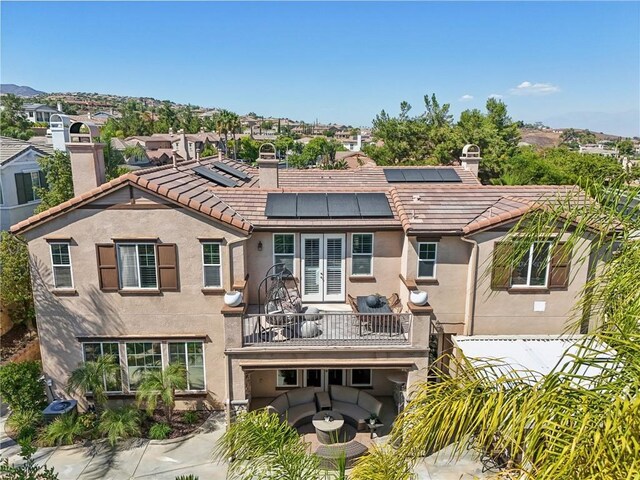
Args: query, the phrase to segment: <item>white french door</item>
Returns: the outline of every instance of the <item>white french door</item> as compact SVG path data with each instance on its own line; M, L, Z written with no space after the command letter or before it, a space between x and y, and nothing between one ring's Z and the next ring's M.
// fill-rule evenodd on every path
M302 264L302 300L306 302L345 301L345 234L301 234L302 250L301 254Z

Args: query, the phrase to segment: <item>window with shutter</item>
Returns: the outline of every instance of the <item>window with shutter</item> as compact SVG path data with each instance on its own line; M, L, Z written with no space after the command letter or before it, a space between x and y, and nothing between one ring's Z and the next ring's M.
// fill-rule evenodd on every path
M568 287L569 282L569 278L571 258L571 250L565 242L559 242L552 250L550 263L549 288L556 289L563 289Z
M117 291L119 288L117 263L116 254L116 249L114 244L98 244L96 247L100 289L104 291Z
M179 288L178 279L177 256L177 246L174 244L157 244L158 261L159 283L160 290L165 291L177 291Z
M24 204L34 200L33 193L33 188L31 179L31 175L28 173L16 173L15 176L16 188L18 200L18 204Z
M510 263L510 257L512 249L510 242L495 242L494 247L492 268L491 285L492 289L508 289L510 286L512 269Z

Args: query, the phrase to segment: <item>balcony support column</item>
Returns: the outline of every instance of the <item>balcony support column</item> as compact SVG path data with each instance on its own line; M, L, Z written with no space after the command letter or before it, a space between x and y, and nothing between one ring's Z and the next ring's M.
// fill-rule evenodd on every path
M231 423L242 406L247 406L249 399L246 398L245 374L231 355L225 353L226 369L226 416L227 426ZM224 306L221 311L224 319L224 333L225 351L241 348L243 343L243 335L242 320L247 307L245 303L235 307Z

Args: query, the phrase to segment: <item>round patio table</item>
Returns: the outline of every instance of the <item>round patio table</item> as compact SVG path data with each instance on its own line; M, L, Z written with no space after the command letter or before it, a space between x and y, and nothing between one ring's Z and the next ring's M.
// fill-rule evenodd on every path
M340 443L340 434L344 425L344 421L343 417L340 413L330 410L324 410L315 414L312 419L312 424L316 430L316 434L319 442L325 444Z

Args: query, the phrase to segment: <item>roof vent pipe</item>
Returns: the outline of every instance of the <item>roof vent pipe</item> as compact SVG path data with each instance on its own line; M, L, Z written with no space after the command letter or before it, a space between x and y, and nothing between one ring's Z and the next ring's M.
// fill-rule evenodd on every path
M173 153L172 154L172 159L173 167L177 169L177 157L175 152Z

